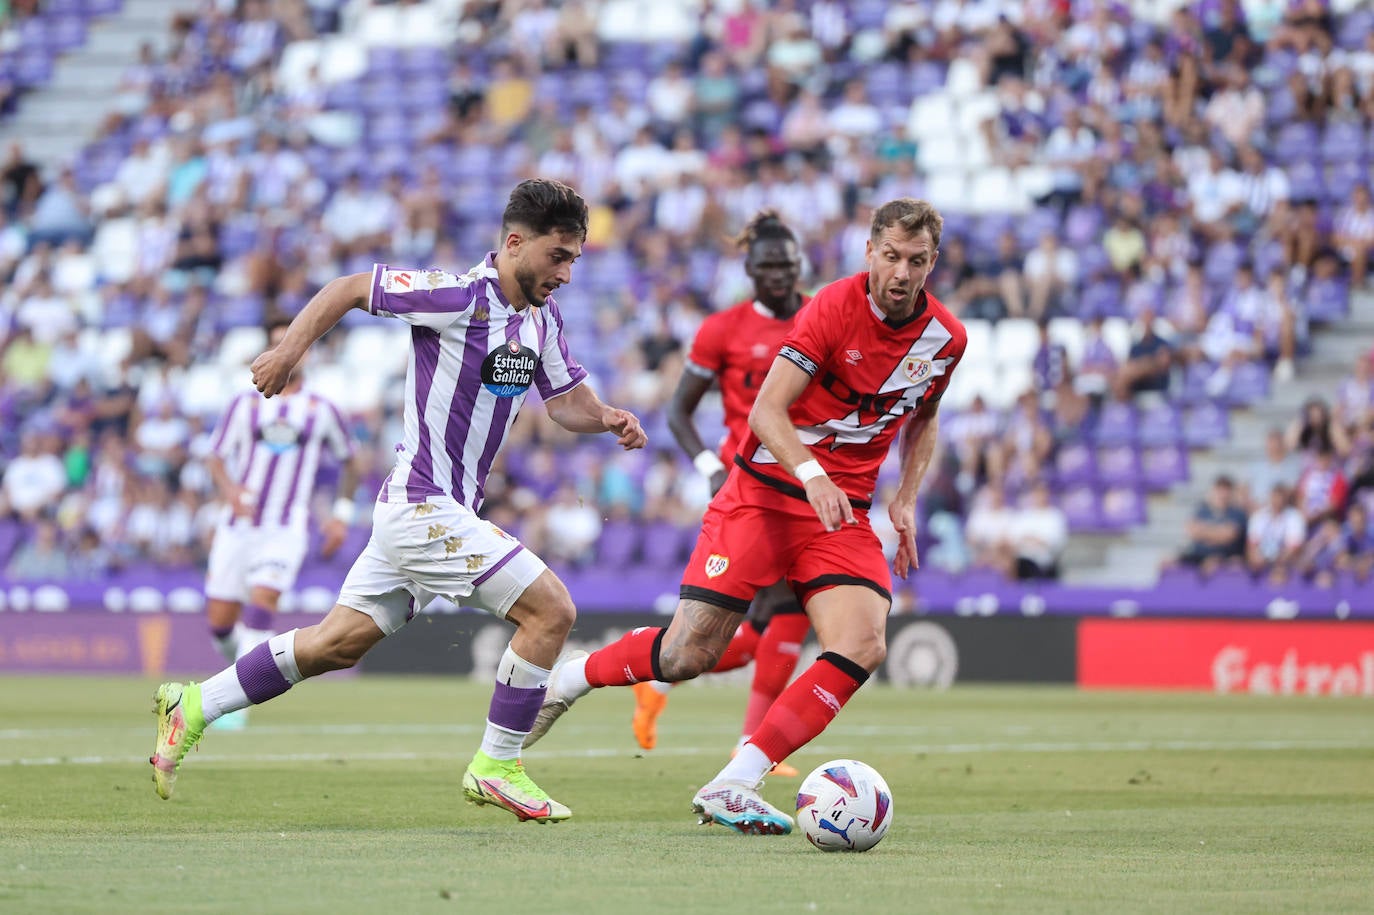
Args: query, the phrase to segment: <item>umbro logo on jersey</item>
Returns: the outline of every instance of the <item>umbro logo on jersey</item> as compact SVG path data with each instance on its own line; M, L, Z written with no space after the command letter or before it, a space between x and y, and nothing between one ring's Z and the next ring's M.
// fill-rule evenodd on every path
M708 557L705 564L705 573L707 577L712 579L721 575L728 569L729 563L728 557L718 554L712 553Z
M862 359L862 354L859 350L850 349L846 351L846 362L850 365L857 365L858 361Z

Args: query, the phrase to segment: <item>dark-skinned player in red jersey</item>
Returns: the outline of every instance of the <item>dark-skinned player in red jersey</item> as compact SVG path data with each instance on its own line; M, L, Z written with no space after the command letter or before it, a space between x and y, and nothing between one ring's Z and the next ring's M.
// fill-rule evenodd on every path
M762 799L759 789L768 770L820 734L884 658L891 575L867 516L879 468L900 429L901 480L888 512L900 539L891 570L903 579L916 566L915 501L936 442L938 404L967 345L963 325L923 286L937 258L943 220L927 202L900 197L876 209L866 250L868 270L823 287L797 318L756 398L733 471L705 514L696 548L685 572L676 613L668 629L642 628L585 657L569 657L552 673L546 699L525 746L538 739L576 699L593 688L656 679L673 682L692 678L716 665L755 593L782 577L799 597L818 637L823 652L777 699L741 751L692 800L701 823L720 823L745 834L787 834L794 826L791 816Z
M803 264L796 237L774 210L758 212L736 241L746 252L745 271L754 284L754 296L709 316L699 328L668 411L669 427L700 473L710 480L713 494L721 490L739 447L749 432L747 416L782 342L794 327L796 314L809 299L797 290ZM778 582L760 591L712 672L732 671L754 661L755 667L739 745L744 745L792 676L810 623L786 582ZM672 684L648 680L633 685L636 702L632 731L641 747L652 750L657 741L657 719L665 707ZM720 387L727 433L717 452L704 445L692 418L702 399L714 384ZM772 773L787 778L800 774L783 760Z

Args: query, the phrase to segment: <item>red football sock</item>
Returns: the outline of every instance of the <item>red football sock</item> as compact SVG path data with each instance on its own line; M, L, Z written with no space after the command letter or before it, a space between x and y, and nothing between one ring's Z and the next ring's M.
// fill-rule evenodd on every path
M746 665L755 658L755 652L761 638L761 634L752 621L746 621L739 626L722 656L710 672L720 673L737 669Z
M655 669L659 642L665 630L657 627L646 627L633 630L617 641L591 653L586 659L585 676L591 687L624 686L639 682L661 679Z
M797 666L803 641L810 628L810 620L802 613L777 614L769 622L759 642L755 655L755 667L751 689L741 734L748 736L753 734L774 702L781 695Z
M868 673L855 663L833 652L825 652L785 690L773 704L752 736L750 741L774 763L784 760L823 731L868 677Z

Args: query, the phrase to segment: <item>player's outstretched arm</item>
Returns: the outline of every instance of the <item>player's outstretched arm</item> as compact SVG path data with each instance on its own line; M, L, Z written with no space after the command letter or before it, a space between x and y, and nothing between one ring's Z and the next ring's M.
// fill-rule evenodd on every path
M898 548L893 564L893 570L899 577L905 579L909 571L919 567L915 538L915 516L917 495L932 458L938 434L938 401L922 404L903 428L901 450L901 477L897 493L888 508L890 519L899 538Z
M789 409L811 381L811 376L790 360L780 356L775 361L764 381L749 416L750 427L787 472L795 476L804 487L810 503L827 530L836 530L844 523L854 523L853 511L847 496L828 476L815 459L811 451L800 439L789 415Z
M727 469L716 453L704 444L694 423L693 416L703 397L715 380L688 369L683 371L667 409L667 423L675 439L700 472L710 480L713 493L718 491L725 482Z
M266 398L278 394L285 386L292 371L310 346L332 327L352 308L366 308L369 300L372 274L368 272L336 278L328 283L313 297L293 320L280 344L257 357L251 365L253 384Z
M628 411L612 407L602 402L588 384L583 383L562 394L545 401L546 411L552 420L569 431L581 433L594 433L610 432L616 435L618 443L627 450L642 448L647 444L647 438L636 416Z

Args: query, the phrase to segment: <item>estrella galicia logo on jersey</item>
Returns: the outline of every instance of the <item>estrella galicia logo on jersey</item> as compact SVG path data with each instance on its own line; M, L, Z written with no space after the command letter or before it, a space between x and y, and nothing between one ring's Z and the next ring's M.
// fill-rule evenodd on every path
M259 440L274 454L280 454L291 450L299 446L300 432L288 423L275 421L261 427L258 434Z
M909 355L904 360L902 366L903 374L913 383L919 383L927 379L931 374L934 365L930 360Z
M488 354L482 365L481 375L484 386L494 395L500 397L513 397L524 394L532 384L540 361L532 349L524 346L516 339L511 339L505 346L499 347Z
M705 565L705 573L708 578L712 578L718 577L728 569L729 563L728 557L718 554L713 553L708 556Z

